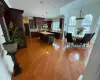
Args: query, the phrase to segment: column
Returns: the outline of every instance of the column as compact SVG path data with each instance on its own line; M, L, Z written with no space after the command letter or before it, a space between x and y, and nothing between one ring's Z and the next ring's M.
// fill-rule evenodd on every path
M2 30L3 30L4 36L6 40L10 40L9 34L7 28L4 17L5 9L2 5L0 8L0 22Z
M94 45L90 58L87 66L84 74L83 80L100 80L100 28L99 31Z
M64 25L64 31L68 32L68 28L69 22L69 16L68 15L66 16L65 14Z
M90 29L90 33L96 32L95 31L98 23L99 17L99 16L94 16L93 19Z

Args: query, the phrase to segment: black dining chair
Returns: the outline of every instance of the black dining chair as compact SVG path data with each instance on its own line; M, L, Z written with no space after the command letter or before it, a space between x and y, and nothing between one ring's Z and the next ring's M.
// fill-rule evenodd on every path
M91 38L91 36L94 34L85 34L85 36L81 39L76 39L76 42L75 40L74 45L79 44L77 45L81 45L81 48L84 43L86 48L87 43L90 42Z
M91 41L95 34L96 33L92 33L91 36L90 41ZM89 43L90 45L90 42Z
M94 37L95 33L92 33L91 38L92 39Z
M66 39L67 37L67 42L70 43L70 46L71 46L71 43L75 42L74 41L72 37L72 33L67 33L65 37Z

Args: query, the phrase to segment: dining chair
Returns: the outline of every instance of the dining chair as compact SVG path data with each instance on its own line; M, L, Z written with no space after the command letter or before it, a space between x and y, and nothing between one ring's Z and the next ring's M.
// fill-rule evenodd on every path
M96 33L92 33L91 38L92 39L95 34Z
M90 40L91 41L95 34L96 33L92 33L91 36ZM89 41L89 43L90 45L91 43Z
M76 39L76 42L75 40L74 45L79 44L77 45L81 45L81 48L84 43L86 48L88 42L90 42L90 41L92 37L90 37L94 34L85 34L85 36L81 39Z
M71 43L75 42L74 41L72 37L72 33L67 33L65 37L66 39L67 37L67 42L70 43L70 46L71 46Z

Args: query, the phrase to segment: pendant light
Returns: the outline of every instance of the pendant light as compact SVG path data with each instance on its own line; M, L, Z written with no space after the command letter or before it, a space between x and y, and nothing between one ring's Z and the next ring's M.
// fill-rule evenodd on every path
M44 21L47 21L47 11L45 17Z
M83 9L82 11L83 7L84 0L82 2L82 4L80 12L79 17L76 18L77 21L82 21L84 19L83 15L84 17L83 13Z
M46 11L46 15L45 22L46 20L45 28L48 28L47 19L47 13Z

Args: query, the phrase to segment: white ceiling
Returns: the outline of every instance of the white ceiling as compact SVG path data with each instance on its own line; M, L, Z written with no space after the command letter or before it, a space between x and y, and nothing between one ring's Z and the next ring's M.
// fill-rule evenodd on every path
M13 8L21 9L24 10L24 16L32 16L41 17L45 17L46 15L46 11L48 13L47 16L49 18L54 18L60 16L60 8L65 5L75 0L42 0L44 2L44 4L41 4L40 2L41 0L12 0L8 0L10 4Z
M100 0L77 0L73 1L74 2L67 4L69 5L65 5L70 9L77 9L81 8L82 4L83 1L83 8L85 8L90 5L93 5L94 7L94 4L100 4Z

